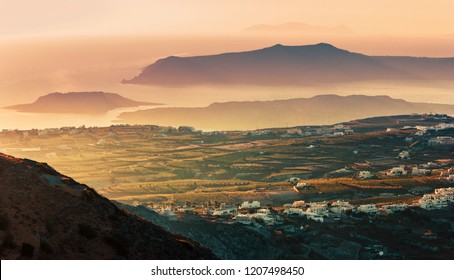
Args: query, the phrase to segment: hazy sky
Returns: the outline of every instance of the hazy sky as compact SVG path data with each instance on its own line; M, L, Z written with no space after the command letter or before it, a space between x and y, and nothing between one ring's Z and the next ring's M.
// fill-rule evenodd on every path
M352 94L385 94L413 101L431 101L435 98L427 93L437 92L437 101L451 103L454 85L442 86L437 84L425 85L348 85L343 88L309 89L303 94L301 89L258 89L243 91L236 89L165 89L120 84L121 79L130 79L139 73L142 68L152 63L157 59L171 55L201 55L257 49L280 43L286 45L302 45L326 42L346 50L372 55L400 55L446 57L454 57L454 0L434 0L430 1L404 0L240 0L0 0L0 116L2 106L32 102L38 97L51 92L86 91L98 90L118 93L139 100L164 103L177 106L204 106L214 101L237 100L269 100L328 93ZM264 33L243 31L248 27L259 24L280 25L289 22L296 22L325 27L346 26L354 33L340 34L269 31ZM0 117L0 127L20 127L26 120L10 116L10 111Z
M38 0L0 0L0 94L3 102L14 103L54 91L85 90L107 90L112 84L136 76L142 67L152 63L157 59L171 55L198 55L263 48L278 43L289 45L301 45L327 42L341 48L370 55L411 55L415 56L454 57L454 16L454 1L442 0L423 1L409 0L398 1L392 0L371 1L361 0L194 0ZM309 34L270 32L261 34L244 32L246 28L257 24L280 25L289 22L297 22L330 27L344 25L354 32L347 34Z
M356 32L364 34L377 34L384 33L394 35L440 35L453 34L454 18L454 0L434 0L430 1L404 0L399 1L391 0L370 1L360 0L332 0L328 1L302 0L170 0L163 1L145 0L40 0L0 0L0 35L60 34L111 34L140 33L152 34L161 33L187 33L235 32L255 24L279 24L292 21L331 26L342 24L347 26Z

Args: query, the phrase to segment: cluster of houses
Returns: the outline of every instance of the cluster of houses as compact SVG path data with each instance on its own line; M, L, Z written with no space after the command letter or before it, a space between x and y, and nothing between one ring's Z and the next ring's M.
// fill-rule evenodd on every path
M422 141L426 143L430 146L435 147L454 146L454 137L452 136L452 132L454 129L454 123L447 123L443 122L433 126L405 126L401 128L403 130L417 130L414 134L405 138L405 141L411 143L417 141ZM387 128L386 131L388 133L393 133L399 131L401 129L394 128ZM434 119L444 120L444 121L448 120L448 116L444 115L439 117L434 117ZM402 158L407 158L407 154L402 153L397 157Z
M440 160L436 162L429 162L421 164L411 165L402 165L390 168L390 169L379 173L379 174L394 177L407 175L416 176L427 176L435 174L437 175L440 174L440 179L449 181L454 182L454 167L448 167L453 164L453 160ZM356 173L355 176L357 179L364 180L375 178L378 176L372 172L365 170L363 170Z
M283 138L298 136L298 137L303 136L322 136L320 135L329 136L336 136L351 135L355 131L348 126L343 124L337 124L333 126L302 127L298 127L288 128L284 130L280 129L275 129L271 130L265 129L249 131L243 135L247 135L252 136L266 135L274 133L280 133L280 136Z
M291 205L284 205L284 209L283 213L289 215L295 215L304 216L314 221L323 222L328 218L330 218L334 221L338 221L342 215L344 215L349 212L352 213L356 213L375 214L379 212L386 214L391 214L399 211L403 211L409 206L406 204L397 204L385 205L381 207L378 207L374 204L364 204L355 206L346 201L341 201L340 200L330 203L322 202L312 203L306 203L303 201L296 201Z
M229 219L238 223L258 227L278 225L284 223L284 216L297 216L322 223L328 221L335 222L340 220L342 216L351 213L363 213L367 215L383 214L385 215L394 213L405 210L409 207L419 207L426 210L441 209L447 207L449 202L454 202L454 187L448 188L437 188L433 194L425 194L418 202L411 205L403 203L378 206L374 204L351 205L348 201L322 202L315 202L295 201L290 204L285 204L281 207L272 208L268 207L262 207L259 201L245 201L238 205L229 205L225 203L203 207L203 211L197 213L209 216L222 218L222 220ZM196 212L194 206L186 205L182 207L166 205L156 208L148 207L171 220L176 220L178 212Z
M448 202L454 202L454 188L450 187L451 188L439 188L434 190L436 191L432 194L425 194L419 201L420 206L421 208L429 210L440 209L448 207Z

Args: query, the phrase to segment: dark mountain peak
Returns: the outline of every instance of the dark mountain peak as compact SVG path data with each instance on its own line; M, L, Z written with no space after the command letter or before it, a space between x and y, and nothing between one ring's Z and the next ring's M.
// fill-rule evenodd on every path
M192 241L181 236L172 234L152 223L126 212L98 193L93 189L59 173L46 164L12 157L0 153L0 215L1 219L0 236L0 259L210 259L215 258L211 252Z
M275 45L270 48L280 48L285 47L281 44L275 44Z
M313 45L314 47L323 48L336 50L340 50L339 49L332 45L328 43L320 42L322 43L320 43Z
M358 81L387 80L409 80L416 79L439 80L452 79L454 71L454 59L429 59L406 57L387 57L369 56L342 49L325 42L311 45L289 46L278 44L261 49L249 51L190 57L170 57L159 60L143 69L139 75L130 80L124 80L124 83L165 85L169 86L182 85L211 84L232 84L270 86L280 85L303 86L310 86L331 83L341 83Z

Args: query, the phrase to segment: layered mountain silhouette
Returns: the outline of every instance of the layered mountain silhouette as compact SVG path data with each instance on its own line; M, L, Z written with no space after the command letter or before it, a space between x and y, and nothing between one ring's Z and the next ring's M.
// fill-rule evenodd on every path
M454 76L454 58L432 58L410 57L376 56L369 56L340 49L324 42L316 45L296 46L284 46L279 44L274 46L258 50L205 56L181 57L172 56L159 60L143 69L139 75L132 79L122 81L126 83L173 86L184 85L211 84L220 84L271 85L314 85L328 83L374 80L451 80Z
M211 259L215 258L211 251L181 236L172 234L152 223L122 210L88 186L80 184L54 170L46 164L0 154L0 259Z
M248 130L260 128L282 127L304 125L325 125L376 116L385 116L418 113L437 113L454 114L454 105L448 105L410 102L400 99L394 99L387 96L376 96L354 95L347 96L329 95L320 95L310 98L301 98L285 100L267 101L252 101L213 103L207 107L197 108L160 108L121 113L119 117L120 121L132 124L154 124L178 126L183 125L190 125L200 129L217 130Z
M143 102L135 101L114 93L96 92L73 92L65 93L55 92L38 98L34 103L28 104L23 104L5 107L7 109L11 109L23 112L52 113L63 113L86 114L100 114L116 108L127 107L135 107L143 105L160 105L155 103Z

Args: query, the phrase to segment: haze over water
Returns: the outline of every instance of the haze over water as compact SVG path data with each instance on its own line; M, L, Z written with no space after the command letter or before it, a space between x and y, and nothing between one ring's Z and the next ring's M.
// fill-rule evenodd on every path
M180 56L207 55L228 52L236 52L265 48L279 43L285 45L302 45L326 42L339 48L368 55L388 55L442 57L454 57L454 37L450 32L453 23L450 11L453 4L448 1L436 1L426 8L413 1L383 1L378 4L352 0L342 2L318 3L288 0L271 2L267 5L255 0L240 4L235 1L221 1L214 3L195 1L178 1L180 5L162 4L158 5L148 1L131 1L126 4L113 1L79 1L71 7L53 0L45 0L38 4L32 4L33 13L23 10L21 1L9 1L0 12L0 107L33 102L40 96L53 92L88 91L100 91L116 93L135 100L163 103L167 106L189 107L206 106L214 102L254 100L271 100L307 97L322 94L348 95L352 94L385 95L410 101L454 104L453 92L454 82L372 82L325 85L317 87L200 86L192 87L158 87L121 84L121 80L130 79L139 74L142 68L161 58L173 55ZM37 128L86 125L91 126L111 125L113 120L120 112L136 110L130 108L115 110L101 116L63 115L19 113L9 110L0 110L0 128ZM301 22L309 24L309 31L276 29L280 31L249 32L248 27L263 24L284 28L286 22ZM342 26L346 33L335 32L337 26ZM275 12L279 6L280 13Z

